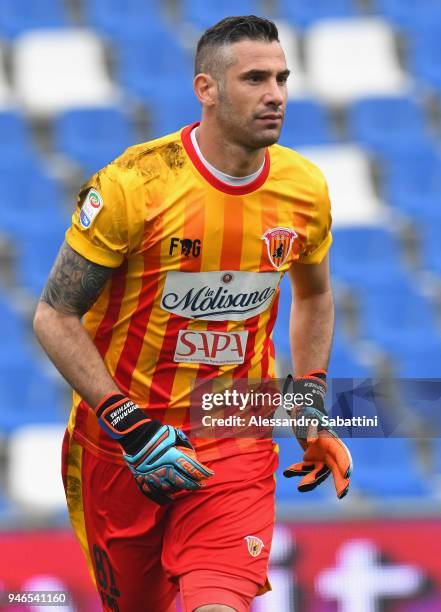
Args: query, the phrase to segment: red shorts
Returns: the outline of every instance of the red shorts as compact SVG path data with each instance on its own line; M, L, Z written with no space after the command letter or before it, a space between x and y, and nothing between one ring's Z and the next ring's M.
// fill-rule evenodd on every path
M181 493L170 505L161 507L152 502L139 491L128 468L103 460L82 447L66 433L63 445L63 477L70 519L87 559L90 572L102 599L104 610L170 612L175 609L175 599L179 589L184 612L191 612L199 606L210 604L224 604L240 612L249 610L252 599L270 588L266 576L274 523L274 496L277 455L275 451L256 452L206 462L216 473L202 490Z

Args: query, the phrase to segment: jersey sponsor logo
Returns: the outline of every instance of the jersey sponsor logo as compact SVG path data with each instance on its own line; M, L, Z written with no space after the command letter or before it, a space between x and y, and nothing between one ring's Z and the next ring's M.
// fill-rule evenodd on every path
M264 544L261 539L256 536L245 536L244 539L246 540L249 554L253 557L257 557L262 551L265 545Z
M261 238L266 242L268 256L271 263L276 269L280 269L286 261L290 253L294 241L297 236L296 232L290 228L280 227L275 227L277 228L268 229Z
M261 313L268 309L276 292L280 277L280 273L275 272L263 273L236 271L220 271L193 273L170 271L167 275L161 300L161 308L169 312L186 318L219 321L233 320L237 321L244 320Z
M187 238L181 239L178 237L172 237L170 241L169 251L169 255L174 255L176 250L182 255L188 258L191 256L197 258L195 257L199 257L201 250L201 239L194 239L194 240Z
M92 223L103 207L103 201L101 196L97 190L93 188L91 188L86 195L83 204L81 208L79 217L81 226L86 229L88 229Z
M191 330L180 330L174 356L174 362L188 362L209 364L213 365L234 364L243 364L245 355L248 331L228 332L222 332Z

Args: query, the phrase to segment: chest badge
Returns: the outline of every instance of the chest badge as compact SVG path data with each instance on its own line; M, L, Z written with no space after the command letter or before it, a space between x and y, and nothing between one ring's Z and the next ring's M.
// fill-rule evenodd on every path
M268 229L261 238L266 242L268 256L270 261L274 268L279 269L286 261L290 253L294 241L297 236L296 232L292 229L281 227L275 227L277 228Z

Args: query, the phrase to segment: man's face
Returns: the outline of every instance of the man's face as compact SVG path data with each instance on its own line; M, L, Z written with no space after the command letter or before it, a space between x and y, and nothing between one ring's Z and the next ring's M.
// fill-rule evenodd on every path
M217 116L224 132L229 138L250 149L265 147L275 143L279 138L284 116L287 96L287 80L289 73L280 43L260 41L245 40L231 45L224 50L229 64L219 82L219 94L217 106Z

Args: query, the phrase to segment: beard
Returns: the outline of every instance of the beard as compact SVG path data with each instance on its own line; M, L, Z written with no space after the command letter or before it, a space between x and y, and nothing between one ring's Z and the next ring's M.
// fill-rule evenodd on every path
M240 117L240 113L236 110L225 92L220 90L218 111L217 115L218 121L222 128L223 133L231 139L247 149L254 150L270 146L276 143L280 136L282 122L269 123L265 126L259 126L258 121L259 114L254 115L250 118ZM279 112L277 109L272 112ZM272 111L271 108L267 113Z

